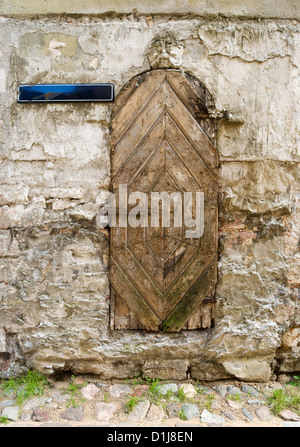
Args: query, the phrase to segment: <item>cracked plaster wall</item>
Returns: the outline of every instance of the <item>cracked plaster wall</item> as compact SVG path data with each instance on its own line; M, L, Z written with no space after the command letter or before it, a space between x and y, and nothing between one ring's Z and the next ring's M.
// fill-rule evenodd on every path
M300 26L297 20L187 17L130 14L126 15L82 16L0 17L0 98L1 188L0 207L0 377L18 374L28 368L37 368L47 374L64 370L98 374L103 378L123 378L143 374L149 377L212 380L233 377L244 380L263 381L273 378L275 373L299 371L299 302L297 292L299 284L299 210L296 199L299 195L300 85ZM102 191L110 186L110 150L109 145L111 104L16 104L17 87L19 83L113 82L117 92L132 77L150 69L148 57L151 41L166 32L174 34L182 49L180 68L198 78L212 93L218 111L226 110L243 117L242 121L219 120L218 147L220 158L220 192L219 261L215 328L169 335L109 330L109 233L96 227L95 219Z

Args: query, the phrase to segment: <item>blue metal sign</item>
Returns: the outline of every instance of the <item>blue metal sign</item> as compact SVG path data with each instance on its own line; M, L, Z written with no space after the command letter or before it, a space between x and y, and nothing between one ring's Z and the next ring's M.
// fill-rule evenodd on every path
M114 99L114 88L113 84L36 84L34 85L19 85L18 96L18 102L23 103L35 103L40 102L44 103L53 102L112 102Z

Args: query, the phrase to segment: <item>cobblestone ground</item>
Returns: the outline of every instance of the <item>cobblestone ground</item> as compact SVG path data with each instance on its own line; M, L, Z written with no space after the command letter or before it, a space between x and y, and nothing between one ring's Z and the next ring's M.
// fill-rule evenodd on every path
M127 380L115 383L105 383L89 377L72 377L61 380L49 380L43 389L43 394L32 396L20 402L19 396L23 389L1 392L0 403L1 427L70 427L81 426L140 427L154 426L173 427L195 426L250 427L269 427L300 426L299 408L300 390L298 386L273 382L265 384L234 382L226 381L204 384L192 382L180 383L169 383L151 380Z

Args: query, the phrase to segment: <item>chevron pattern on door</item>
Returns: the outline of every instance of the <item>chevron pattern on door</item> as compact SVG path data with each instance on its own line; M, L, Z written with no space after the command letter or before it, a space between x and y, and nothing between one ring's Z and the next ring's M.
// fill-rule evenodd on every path
M112 147L111 163L113 192L117 195L120 184L127 184L128 192L142 191L150 197L151 192L192 192L194 197L197 191L204 192L204 233L200 239L185 238L185 227L156 228L146 227L111 228L110 240L111 256L110 270L111 296L110 324L112 329L145 329L151 331L177 332L183 329L194 329L212 327L214 316L214 299L217 274L218 179L218 158L215 142L216 129L214 120L210 119L208 113L213 104L210 94L201 83L191 76L178 70L154 70L132 79L119 93L113 108L111 143Z

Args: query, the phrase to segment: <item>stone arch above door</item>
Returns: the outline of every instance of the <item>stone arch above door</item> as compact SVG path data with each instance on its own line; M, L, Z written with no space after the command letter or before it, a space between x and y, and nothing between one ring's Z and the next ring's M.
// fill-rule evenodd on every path
M127 185L129 193L139 191L149 194L154 191L204 193L204 233L199 239L186 238L184 228L121 228L117 226L111 229L110 241L111 255L110 272L111 294L110 324L112 329L143 329L154 331L178 332L182 329L194 329L212 327L214 319L214 300L217 277L218 180L218 154L215 146L216 136L216 121L210 117L214 107L212 97L202 83L190 75L179 70L167 69L157 69L135 77L118 94L113 108L111 142L112 191L117 195L120 185Z

